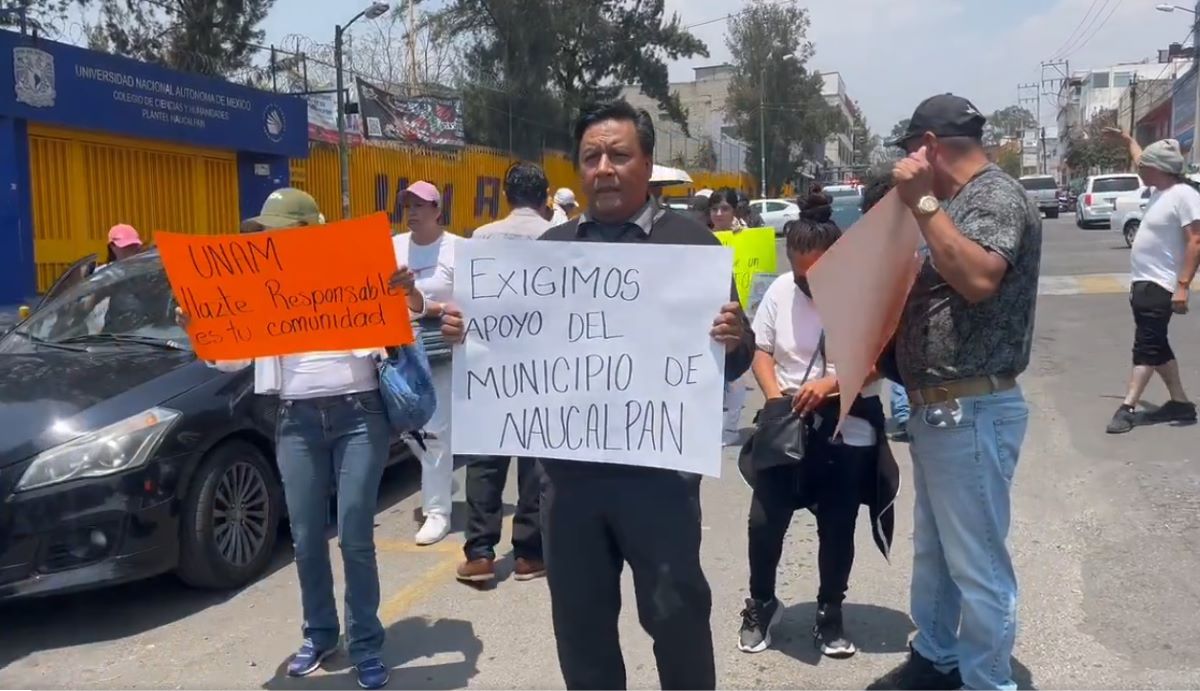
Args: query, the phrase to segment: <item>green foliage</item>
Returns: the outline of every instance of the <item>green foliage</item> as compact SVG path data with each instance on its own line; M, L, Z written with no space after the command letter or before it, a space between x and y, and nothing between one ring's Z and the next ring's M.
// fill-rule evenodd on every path
M1117 127L1117 109L1101 110L1088 122L1080 136L1071 138L1068 143L1066 162L1074 172L1086 175L1089 171L1096 170L1105 172L1129 170L1130 164L1128 148L1124 143L1105 134L1106 128Z
M570 144L570 124L584 106L617 97L621 84L639 84L642 92L658 101L660 112L686 129L686 114L676 94L670 93L667 61L709 54L704 43L683 28L677 15L665 17L664 0L642 0L633 4L624 0L451 0L432 17L442 38L459 43L463 68L459 85L464 96L467 135L473 142L508 149L511 136L514 151L526 155L540 152L543 145L561 149Z
M995 111L987 120L984 133L984 144L989 145L996 145L1007 139L1019 138L1025 130L1038 127L1035 117L1031 112L1020 106L1013 105Z
M896 123L893 127L888 137L889 140L893 140L897 139L905 134L911 121L910 118L904 118Z
M748 143L746 163L752 175L766 181L767 189L774 190L793 179L806 158L806 154L819 148L831 132L847 126L841 113L827 104L821 94L823 83L820 74L808 70L806 64L813 54L813 47L806 37L810 22L807 10L794 4L771 3L766 0L751 0L742 13L730 19L726 41L734 60L735 72L730 85L727 106L739 138ZM762 170L761 129L765 129L766 151L766 176Z
M715 171L718 167L719 161L712 137L708 136L700 137L700 143L690 162L691 167L702 170Z
M69 9L76 4L76 0L0 0L0 9L6 10L0 17L0 26L17 29L21 24L20 11L24 10L27 30L42 36L57 37L66 23Z
M1021 176L1022 172L1022 163L1020 149L1014 146L1008 146L1001 149L997 155L996 164L1012 177L1017 178Z
M152 2L141 0L79 0L80 5L99 7L99 22L88 30L91 47L140 60L162 64L175 69L208 75L227 77L250 66L257 49L250 44L261 42L265 34L258 26L265 18L276 0L159 0Z
M853 164L859 166L869 166L874 156L875 151L881 146L881 138L872 133L858 103L850 100L849 107L851 114L851 135L854 154Z

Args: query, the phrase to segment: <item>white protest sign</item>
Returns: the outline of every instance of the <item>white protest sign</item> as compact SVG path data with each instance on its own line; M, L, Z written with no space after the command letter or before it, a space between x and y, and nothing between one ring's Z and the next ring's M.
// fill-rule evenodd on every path
M454 303L462 310L466 327L465 342L453 353L452 446L456 454L521 456L625 464L720 476L724 348L710 337L713 320L730 297L733 255L726 247L566 242L515 243L498 240L469 240L456 249Z

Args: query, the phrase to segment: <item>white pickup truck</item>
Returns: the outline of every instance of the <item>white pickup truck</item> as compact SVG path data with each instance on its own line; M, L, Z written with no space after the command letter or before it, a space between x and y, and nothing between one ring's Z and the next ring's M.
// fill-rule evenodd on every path
M1019 178L1020 183L1030 198L1048 219L1056 219L1059 214L1059 205L1057 192L1058 186L1054 177L1047 175L1032 175Z

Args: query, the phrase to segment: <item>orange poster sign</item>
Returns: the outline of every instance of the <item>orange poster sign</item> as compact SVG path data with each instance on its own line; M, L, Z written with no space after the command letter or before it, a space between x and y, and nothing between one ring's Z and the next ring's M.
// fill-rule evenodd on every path
M388 282L397 267L387 216L380 214L321 226L234 235L198 236L173 233L154 233L176 301L191 318L189 335L197 355L204 360L229 360L317 351L339 351L409 344L415 339L403 291L389 289Z

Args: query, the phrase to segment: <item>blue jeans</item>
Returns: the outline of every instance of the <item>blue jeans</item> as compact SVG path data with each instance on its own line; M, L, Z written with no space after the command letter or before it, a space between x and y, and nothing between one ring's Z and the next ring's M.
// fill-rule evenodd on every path
M967 689L1016 689L1011 675L1011 656L1016 633L1017 581L1006 542L1011 518L1010 489L1028 422L1028 408L1019 387L1004 392L917 408L909 422L915 491L914 522L914 555L911 594L911 614L918 631L912 647L944 672L957 666Z
M891 387L890 396L890 404L891 416L898 425L906 425L910 417L910 405L906 389L902 384L895 382L890 382Z
M377 391L281 402L277 432L277 454L291 526L303 609L303 635L319 649L333 648L339 640L339 625L326 529L329 503L336 488L338 540L344 564L346 624L349 656L353 665L379 655L385 634L378 616L380 589L373 532L378 490L389 451L390 432L382 399Z

